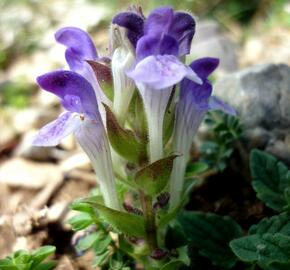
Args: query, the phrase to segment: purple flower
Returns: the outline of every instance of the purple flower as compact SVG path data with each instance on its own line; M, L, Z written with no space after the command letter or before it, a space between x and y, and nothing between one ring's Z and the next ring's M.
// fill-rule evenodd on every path
M38 77L37 82L42 88L54 94L59 97L62 105L66 111L59 116L56 120L43 127L35 138L33 144L37 146L56 146L63 138L72 133L74 134L78 142L89 157L95 170L106 205L112 208L118 209L119 205L116 193L109 145L103 123L98 109L98 105L94 90L89 82L76 72L70 71L54 71Z
M178 45L178 55L181 56L189 54L191 42L195 32L195 21L193 17L189 14L184 12L176 12L170 7L160 7L153 10L149 15L145 22L144 27L144 33L146 34L159 36L162 35L169 35L177 41Z
M163 157L163 124L164 116L172 90L173 86L179 82L185 77L187 77L199 82L199 79L193 71L187 67L173 55L166 54L164 55L152 55L148 56L138 63L133 71L127 73L129 77L133 78L142 97L147 118L148 125L150 156L150 161L153 162Z
M139 61L136 65L134 70L127 73L129 77L133 78L142 97L147 118L148 124L149 143L150 155L150 161L153 162L163 157L163 124L164 116L168 103L174 85L178 83L185 77L186 77L200 83L202 83L193 70L188 67L181 62L178 57L178 50L179 52L178 42L171 36L165 34L161 36L148 34L139 39L136 50L136 54Z
M101 89L94 73L87 60L95 61L99 59L97 53L96 49L89 35L84 31L78 28L74 27L64 27L59 30L55 33L55 37L56 41L65 46L66 46L65 57L68 64L70 70L75 72L81 75L90 82L95 92L97 99L99 107L102 111L102 107L101 103L107 103L110 107L111 103L105 95Z
M170 36L175 39L178 44L178 55L181 56L188 54L190 52L190 48L191 42L195 32L195 21L193 17L188 13L179 11L175 12L171 7L160 7L155 9L149 14L147 19L145 19L139 14L135 12L122 12L118 14L113 18L112 22L127 29L128 31L127 35L133 46L136 48L138 41L142 36L147 35L159 36L166 35Z
M189 157L189 151L195 134L205 115L208 110L221 110L228 114L235 115L236 113L234 109L216 97L212 96L212 86L207 77L218 67L219 60L215 58L203 58L195 61L189 66L202 80L202 84L198 84L191 80L184 78L180 85L180 99L177 104L174 132L173 138L174 142L174 151L181 153L183 155L175 159L170 182L170 192L171 196L170 205L172 209L177 206L181 198L184 180L185 167Z

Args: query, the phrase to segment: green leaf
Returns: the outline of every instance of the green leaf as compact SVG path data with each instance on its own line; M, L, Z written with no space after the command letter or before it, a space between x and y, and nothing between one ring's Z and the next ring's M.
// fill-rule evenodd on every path
M287 236L290 236L290 218L289 214L285 213L269 218L265 218L260 221L257 225L253 225L249 230L249 234L259 234L261 235L267 233L272 233L272 234L276 233L280 233Z
M43 263L42 263L34 268L32 269L35 270L50 270L55 268L57 264L57 262L55 261L51 261Z
M18 267L14 265L11 259L5 258L6 259L1 259L0 262L0 269L3 270L20 270L17 268Z
M13 262L14 265L18 267L16 268L19 270L26 270L30 269L31 266L33 262L32 259L31 254L24 250L19 250L14 253L13 253L11 258Z
M286 264L278 263L272 263L271 265L267 266L258 265L263 269L266 270L289 270L290 268L290 263L284 263Z
M111 244L112 240L110 236L111 235L105 235L105 237L99 238L96 240L93 246L93 248L96 254L99 255L105 252L106 249L108 249L108 246Z
M93 224L93 220L90 214L86 213L82 213L80 214L75 216L69 219L67 222L68 223L72 226L72 230L77 231L84 229L90 225Z
M162 270L174 270L179 269L180 266L184 264L183 263L181 260L176 260L172 261L168 263L167 263L159 269Z
M190 246L198 249L200 254L207 257L211 260L213 264L218 265L224 268L230 268L234 266L237 260L235 256L232 252L228 244L232 239L236 238L241 236L241 228L235 221L228 217L224 217L214 214L210 213L192 212L188 212L184 211L178 216L178 220L182 226L184 230L186 236L188 237Z
M186 178L190 178L200 174L204 172L209 168L208 164L207 164L203 162L196 162L188 165L186 169Z
M132 120L131 125L136 133L144 141L148 140L147 139L147 133L148 129L146 117L142 98L139 93L140 92L136 91L135 92L132 99L131 106L131 115L133 119Z
M143 217L128 213L118 211L114 209L109 208L101 204L96 202L89 198L87 199L83 199L83 203L84 202L89 204L99 212L100 216L114 228L117 230L129 235L140 237L145 237L146 233L145 232L145 222Z
M79 199L77 199L71 203L70 208L76 211L83 212L83 213L94 214L94 211L89 204L83 202L81 197L80 199L79 197Z
M93 261L93 266L96 267L101 267L108 262L110 256L110 252L109 250L101 254L96 256Z
M290 175L287 167L281 162L280 162L274 157L262 151L258 150L251 151L250 164L253 180L252 184L254 189L257 193L257 197L263 201L269 207L277 211L282 211L287 204L287 202L284 195L284 191L290 186Z
M110 270L121 270L124 266L124 262L121 260L124 258L120 257L119 259L116 255L119 255L115 253L110 259L109 262Z
M274 262L283 263L288 263L290 260L290 237L279 233L272 234L266 233L261 235L259 234L251 235L239 238L231 241L230 246L234 253L243 261L253 263L260 263L265 265L269 265Z
M31 258L33 261L32 267L34 267L41 263L43 261L48 257L54 254L56 249L54 246L43 246L38 249L32 252L31 257Z
M179 267L183 265L187 265L187 267L190 263L190 260L187 253L187 246L185 246L177 249L178 254L178 258L172 260L161 267L161 270L174 270L179 269Z
M165 245L168 249L172 249L177 248L183 246L187 244L187 235L185 234L183 229L179 222L172 222L171 223L168 227L165 236Z
M92 247L97 240L98 238L98 234L96 231L95 233L91 233L81 238L78 242L76 246L77 251L81 253L82 252L87 250Z
M104 104L106 112L106 119L108 136L111 144L115 151L129 161L133 163L138 163L146 158L146 144L139 142L134 134L131 130L127 130L121 127L118 122L116 118L108 106Z
M168 157L167 157L154 162L138 171L135 176L135 181L140 188L146 193L150 195L154 196L161 192L165 187L167 184L170 177L174 159L179 155L173 155Z

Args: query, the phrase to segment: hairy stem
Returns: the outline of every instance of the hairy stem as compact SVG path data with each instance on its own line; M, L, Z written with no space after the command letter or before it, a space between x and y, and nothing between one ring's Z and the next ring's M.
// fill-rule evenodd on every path
M141 204L144 214L145 219L146 239L148 245L151 253L152 252L157 248L157 233L155 221L155 215L153 209L153 201L151 196L144 194L144 192L143 191L139 191Z

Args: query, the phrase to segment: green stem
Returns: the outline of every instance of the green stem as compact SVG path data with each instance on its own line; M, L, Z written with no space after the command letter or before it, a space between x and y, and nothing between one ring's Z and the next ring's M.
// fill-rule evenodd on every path
M149 195L144 194L144 192L140 190L139 193L140 195L140 199L145 219L146 239L148 245L151 253L152 252L157 248L157 233L155 221L155 215L153 209L153 201L151 196Z

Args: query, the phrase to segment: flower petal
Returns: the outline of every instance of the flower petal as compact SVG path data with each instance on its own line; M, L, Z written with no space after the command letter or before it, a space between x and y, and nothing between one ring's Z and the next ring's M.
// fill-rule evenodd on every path
M209 109L212 110L220 110L230 115L236 116L237 114L236 110L231 106L217 97L215 96L211 96L209 100Z
M120 209L119 205L118 198L115 185L113 169L112 161L111 157L110 148L107 137L105 129L101 121L97 121L89 119L84 119L80 128L75 131L75 135L78 142L90 159L93 167L95 171L100 188L102 194L104 198L105 204L107 206L114 209Z
M55 37L56 41L66 46L67 48L65 56L68 64L71 70L78 72L83 69L84 61L87 60L96 60L97 54L96 49L89 35L84 31L78 28L74 27L66 27L61 29L55 33Z
M156 56L151 56L147 57L137 64L134 70L127 73L127 75L135 80L135 81L147 84L154 89L163 89L172 86L177 83L181 81L184 77L188 76L192 78L194 75L193 71L187 67L174 56L170 55L158 55Z
M139 38L143 35L143 31L144 19L139 15L133 12L122 12L118 14L113 18L112 23L124 27L128 30L127 36L133 46L136 47L137 42Z
M138 41L136 50L137 60L139 61L151 55L173 55L177 56L178 54L178 44L176 40L170 36L166 35L161 36L153 35L145 35Z
M63 106L68 110L72 112L86 113L86 114L94 116L98 113L98 108L95 93L90 83L80 75L74 72L70 71L61 71L63 70L47 73L42 75L37 78L37 83L44 89L58 96L62 101Z
M153 10L149 15L144 25L144 33L147 34L155 34L153 35L164 33L166 34L169 33L171 25L173 20L174 12L172 8L168 7L164 6L166 7L160 7Z
M34 139L32 144L36 146L55 146L59 144L61 140L76 130L81 124L81 120L77 114L69 112L64 112L66 113L61 114L57 119L43 127L39 132L39 133Z
M181 101L187 103L185 104L190 104L187 106L193 106L199 109L200 110L208 110L208 102L212 92L212 86L209 81L205 81L202 85L200 85L186 78L181 82L180 87L180 97Z
M195 71L202 80L204 80L216 69L219 64L219 59L215 58L208 57L204 58L201 58L192 62L190 65L191 69Z
M190 53L191 42L195 32L195 26L196 24L194 19L190 14L183 12L175 12L171 28L169 34L173 36L178 42L179 46L179 55L182 56Z

